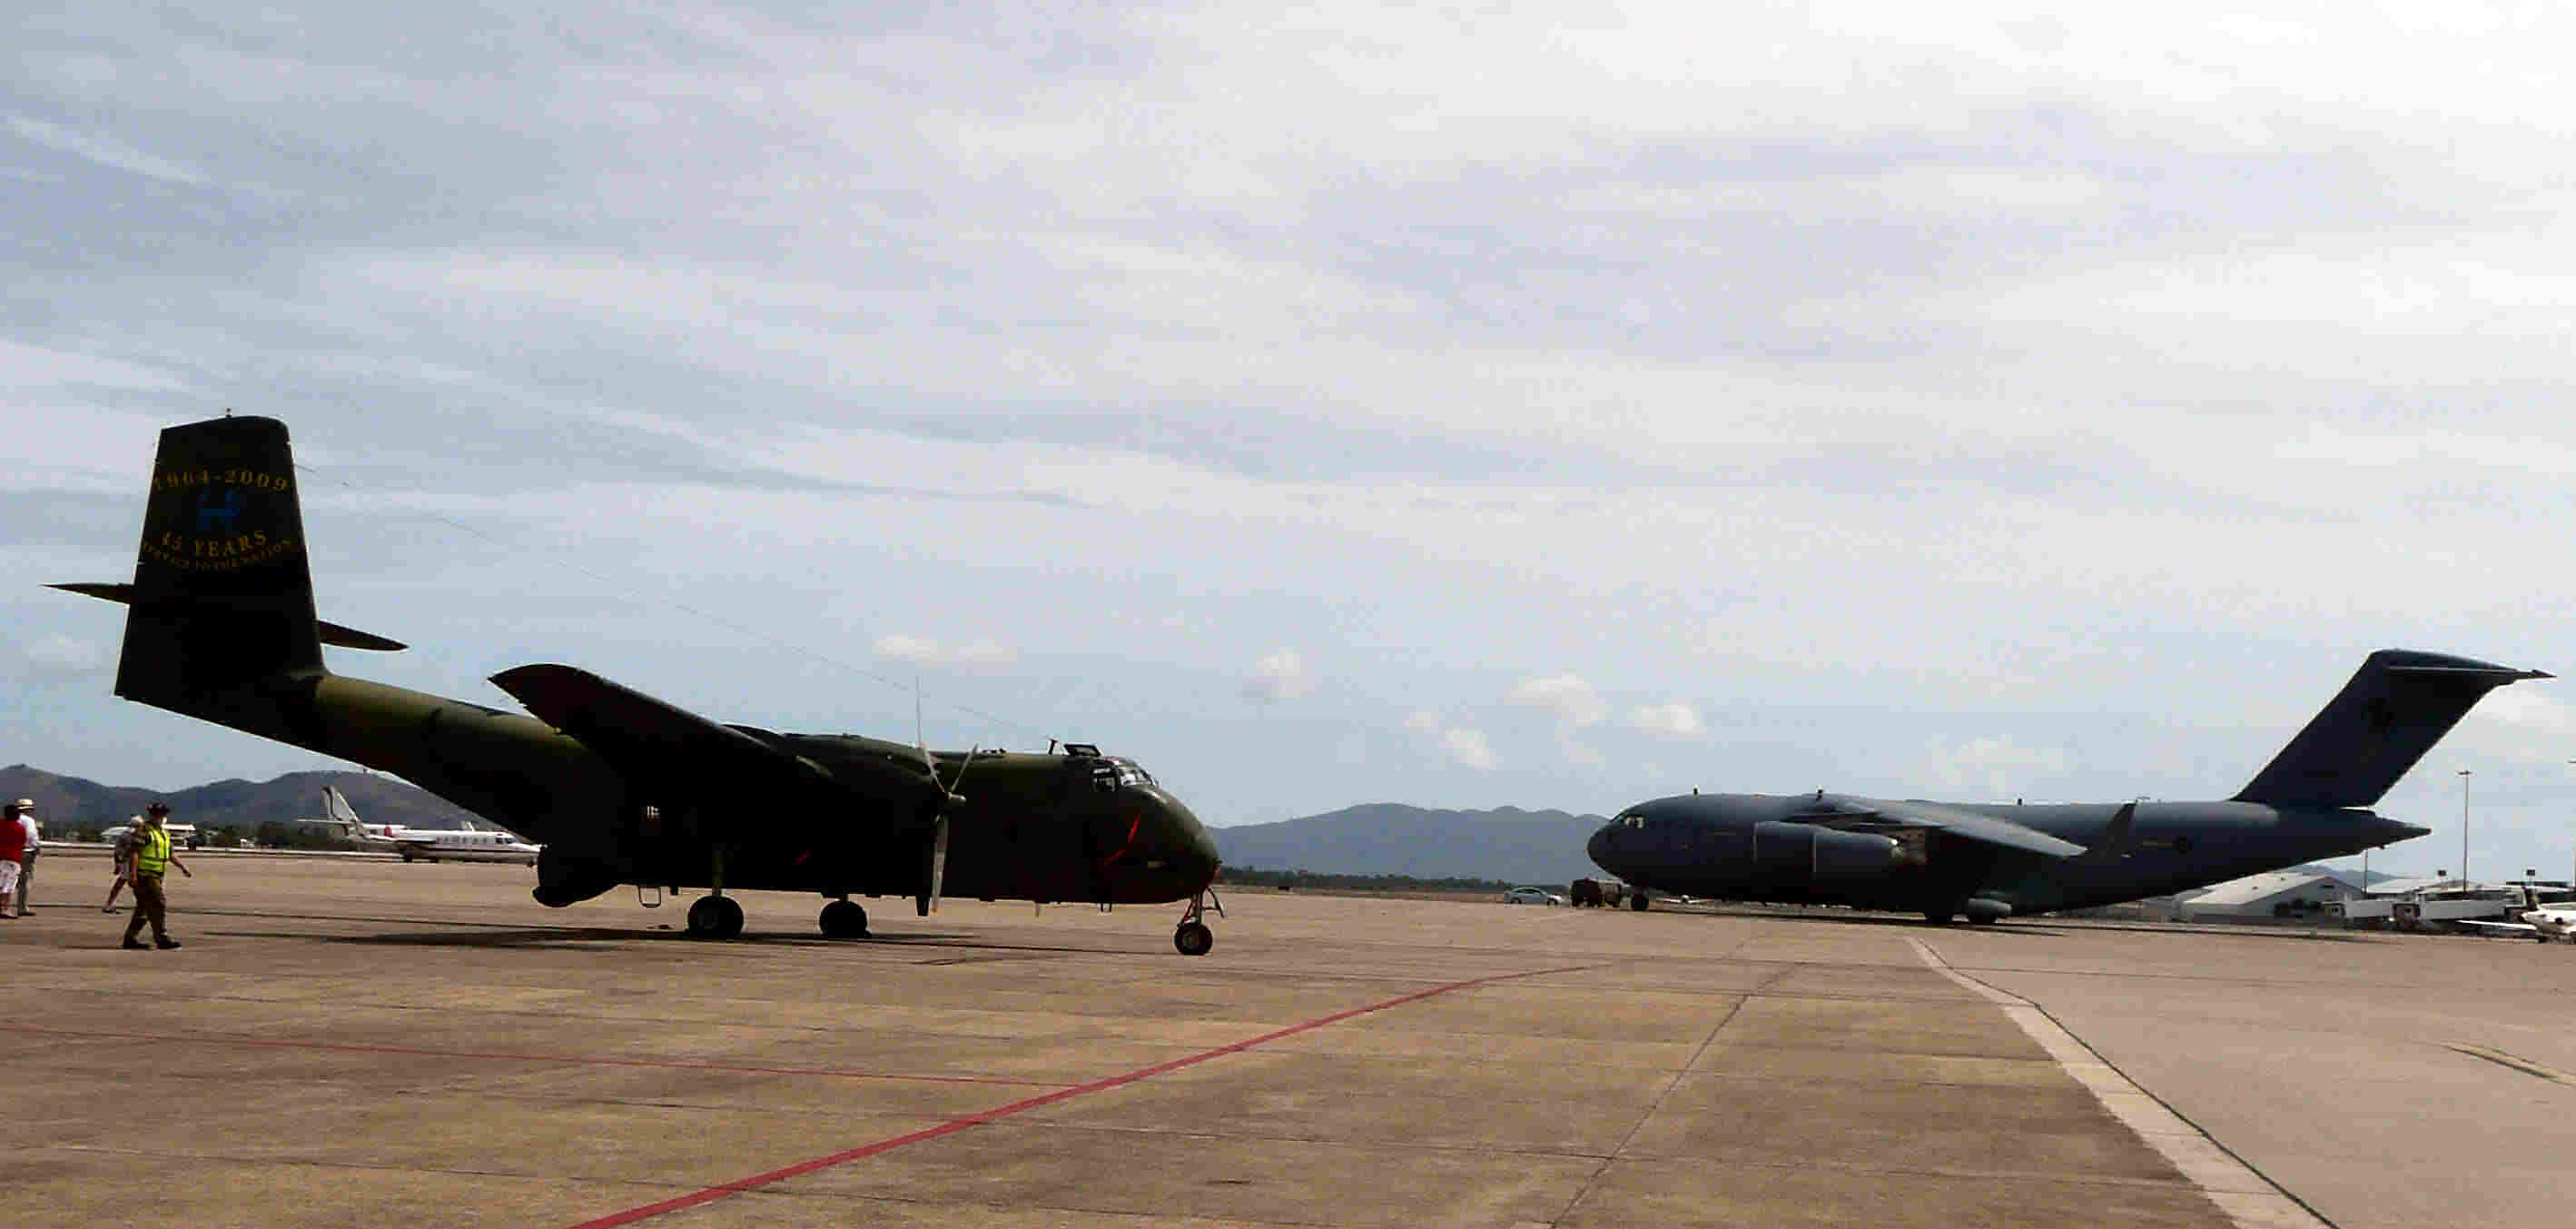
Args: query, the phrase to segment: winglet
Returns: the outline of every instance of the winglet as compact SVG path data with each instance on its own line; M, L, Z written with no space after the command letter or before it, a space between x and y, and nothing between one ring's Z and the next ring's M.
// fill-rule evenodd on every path
M2137 803L2133 801L2121 804L2099 837L2084 853L2073 861L2087 863L2100 863L2116 861L2126 857L2134 844L2134 820Z

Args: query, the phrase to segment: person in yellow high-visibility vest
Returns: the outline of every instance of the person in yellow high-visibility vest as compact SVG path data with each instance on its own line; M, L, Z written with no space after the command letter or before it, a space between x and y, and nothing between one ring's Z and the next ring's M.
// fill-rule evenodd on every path
M164 870L174 867L190 878L194 875L173 852L167 825L168 804L155 800L145 808L145 826L136 844L131 880L136 903L121 946L127 949L142 949L146 946L137 940L140 931L148 920L154 934L154 947L167 950L182 946L168 936L166 922L166 900L163 890Z

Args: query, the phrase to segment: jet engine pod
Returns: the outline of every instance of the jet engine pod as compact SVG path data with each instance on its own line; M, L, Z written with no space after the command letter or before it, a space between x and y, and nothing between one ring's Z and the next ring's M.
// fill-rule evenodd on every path
M600 895L619 885L623 878L615 866L593 860L580 860L567 856L550 843L540 851L537 864L538 886L532 890L532 898L551 908L561 908Z
M1978 897L1967 900L1961 907L1962 914L1972 922L1983 924L1999 921L2013 913L2013 906L2006 902L1987 897Z
M1880 834L1843 831L1797 823L1765 822L1754 826L1756 873L1768 884L1802 884L1869 880L1888 874L1904 863L1904 853L1898 842Z

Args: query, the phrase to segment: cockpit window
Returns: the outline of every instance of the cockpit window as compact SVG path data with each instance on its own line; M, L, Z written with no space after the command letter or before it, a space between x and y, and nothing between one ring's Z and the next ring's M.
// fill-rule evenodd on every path
M1645 820L1643 816L1638 813L1630 812L1614 818L1613 823L1617 825L1632 828L1643 828Z
M1094 788L1101 792L1113 792L1121 788L1154 785L1155 781L1149 773L1131 761L1112 759L1094 766L1090 773Z

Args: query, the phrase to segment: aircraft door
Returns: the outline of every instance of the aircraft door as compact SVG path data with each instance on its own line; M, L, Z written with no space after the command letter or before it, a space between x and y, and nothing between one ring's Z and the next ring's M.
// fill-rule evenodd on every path
M1107 813L1116 781L1107 761L1076 755L1067 757L1051 783L1031 794L1004 823L1010 834L1005 857L997 858L991 872L996 881L995 893L1043 902L1086 901L1094 897L1092 868L1096 839L1089 830L1093 817ZM1097 772L1108 770L1110 791L1103 791Z

